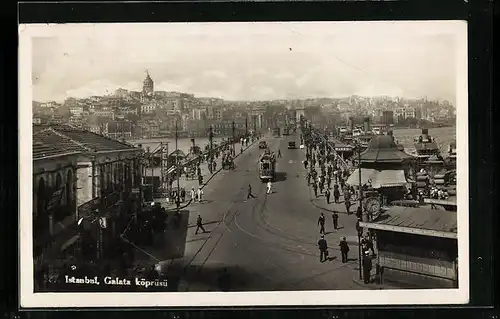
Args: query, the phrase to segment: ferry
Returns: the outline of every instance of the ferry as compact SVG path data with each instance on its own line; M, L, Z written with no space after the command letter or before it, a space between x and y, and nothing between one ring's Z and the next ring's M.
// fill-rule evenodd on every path
M434 138L431 137L428 133L428 129L421 129L421 135L414 139L414 146L416 155L422 158L428 158L434 156L442 160L442 157L438 146Z

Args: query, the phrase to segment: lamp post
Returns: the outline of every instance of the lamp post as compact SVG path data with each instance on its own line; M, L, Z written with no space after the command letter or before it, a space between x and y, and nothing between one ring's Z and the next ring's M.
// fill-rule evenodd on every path
M213 130L212 125L210 125L209 132L209 140L210 146L209 157L210 161L209 162L210 171L212 172L213 164Z
M361 160L361 145L357 141L356 145L358 153L358 167L359 189L359 194L358 198L359 200L359 205L361 212L361 218L363 217L363 211L362 200L363 196L362 187ZM359 279L362 280L362 258L361 241L361 237L363 233L363 231L362 227L358 227L358 250L359 272ZM358 219L359 223L362 219Z
M245 117L245 137L249 136L248 135L248 117L249 116Z
M180 172L178 154L178 124L176 119L175 124L175 136L176 156L176 169L177 185L176 200L176 204L177 214L179 214L180 206L180 180L179 182L180 176Z
M232 124L232 145L233 157L236 154L235 151L235 123L233 119Z

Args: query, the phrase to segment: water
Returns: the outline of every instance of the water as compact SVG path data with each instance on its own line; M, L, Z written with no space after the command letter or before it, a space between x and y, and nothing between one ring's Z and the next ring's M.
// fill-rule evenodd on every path
M168 143L168 151L169 153L173 152L176 148L175 138L160 138L158 139L148 139L130 140L126 141L135 145L142 144L142 148L146 150L148 146L152 151L158 148L161 142ZM178 149L186 154L189 152L192 145L190 138L179 138L177 142L178 144ZM195 145L199 146L203 152L205 145L209 144L209 137L196 137L195 140ZM213 142L220 145L223 140L228 138L222 137L214 137Z
M442 154L447 154L449 145L456 140L456 127L443 127L441 128L432 128L428 130L431 137L435 138L439 148ZM396 140L404 146L406 152L411 152L415 150L413 142L414 138L421 134L421 129L394 129L393 134Z

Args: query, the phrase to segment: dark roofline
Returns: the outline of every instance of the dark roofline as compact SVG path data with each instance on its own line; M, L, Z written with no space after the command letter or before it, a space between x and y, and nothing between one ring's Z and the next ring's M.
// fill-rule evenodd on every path
M388 231L403 233L411 234L415 234L424 236L446 238L457 239L457 233L453 232L448 232L416 228L405 227L389 225L373 222L360 222L360 226L372 229Z
M47 159L62 157L74 155L78 155L82 153L80 152L70 152L68 153L64 153L51 155L47 156L37 157L33 157L33 159L31 160L35 161Z

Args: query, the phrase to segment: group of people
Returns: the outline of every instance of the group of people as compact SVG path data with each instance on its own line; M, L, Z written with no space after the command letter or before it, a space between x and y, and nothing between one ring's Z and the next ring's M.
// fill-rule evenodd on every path
M347 214L351 214L350 208L356 194L355 189L345 183L349 172L347 168L342 169L338 159L333 156L330 156L331 150L325 143L316 137L310 135L303 138L306 145L306 159L303 161L304 167L308 172L306 176L308 185L312 186L313 191L316 198L324 194L327 204L330 204L330 200L333 192L333 203L340 203L340 199L341 193L344 197L344 202L346 206ZM361 238L361 243L363 278L364 283L370 283L371 272L372 268L372 258L375 254L373 241L371 235L366 235ZM321 237L318 241L318 246L320 254L320 262L328 261L328 244L326 238L325 224L326 218L322 212L318 219L319 230ZM345 237L342 236L338 246L340 250L342 263L348 262L349 245ZM362 234L362 230L359 225L362 217L362 208L359 206L356 212L357 221L356 228L359 234ZM338 213L334 211L332 215L333 229L337 231L339 218ZM333 191L331 185L334 181ZM319 172L316 170L319 166Z

